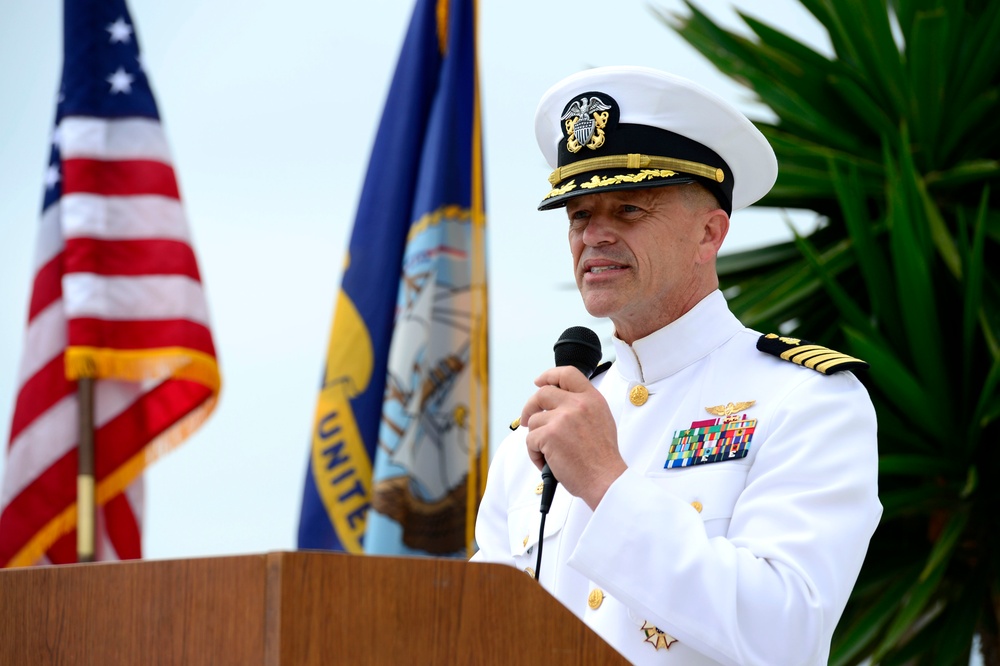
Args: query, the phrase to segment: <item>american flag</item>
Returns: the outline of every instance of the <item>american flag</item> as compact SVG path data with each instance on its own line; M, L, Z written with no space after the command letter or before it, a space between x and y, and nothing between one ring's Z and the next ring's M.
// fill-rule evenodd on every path
M64 0L64 65L34 263L34 279L3 481L0 490L0 566L76 562L77 378L94 377L97 520L96 560L141 558L142 471L149 463L184 440L212 412L219 393L220 378L204 292L167 145L155 101L141 61L135 29L124 0Z

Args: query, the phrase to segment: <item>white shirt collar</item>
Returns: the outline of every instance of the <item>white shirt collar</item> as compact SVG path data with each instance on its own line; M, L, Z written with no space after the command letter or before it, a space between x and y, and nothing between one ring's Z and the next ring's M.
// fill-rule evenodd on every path
M716 289L677 320L641 339L637 340L630 346L615 335L613 341L616 358L616 367L623 377L631 382L651 383L669 376L706 356L731 338L744 327L730 311L722 292Z

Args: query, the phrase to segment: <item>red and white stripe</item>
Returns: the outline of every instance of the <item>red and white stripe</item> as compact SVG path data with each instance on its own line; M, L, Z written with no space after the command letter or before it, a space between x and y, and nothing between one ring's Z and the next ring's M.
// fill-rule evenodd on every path
M95 378L95 437L98 505L98 560L141 558L142 468L191 433L214 407L220 384L207 307L169 153L160 124L154 120L67 117L56 131L62 158L62 197L42 214L34 264L35 274L3 483L0 487L0 567L76 561L75 518L77 420L76 377L81 375L66 358L82 358Z

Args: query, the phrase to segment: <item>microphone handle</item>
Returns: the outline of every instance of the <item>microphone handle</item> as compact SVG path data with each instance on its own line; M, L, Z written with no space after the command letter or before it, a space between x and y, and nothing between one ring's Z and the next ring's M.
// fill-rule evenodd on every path
M589 329L581 327L574 327L565 331L554 347L556 366L570 365L577 368L585 377L589 378L599 363L601 355L599 337ZM545 521L553 500L558 481L546 461L541 472L543 484L540 502L540 510L541 514L534 579L539 579L544 539L544 531Z
M558 482L555 476L550 469L548 463L544 464L541 474L543 485L540 503L540 512L543 514L548 514Z
M541 515L539 529L539 534L537 544L536 562L534 574L534 580L539 580L544 540L545 521L551 505L558 482L549 467L548 463L545 463L542 470L543 488L540 503L540 511Z

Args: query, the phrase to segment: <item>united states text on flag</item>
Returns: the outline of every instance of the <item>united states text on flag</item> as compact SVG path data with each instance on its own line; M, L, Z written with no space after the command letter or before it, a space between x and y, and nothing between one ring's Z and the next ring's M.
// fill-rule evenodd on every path
M136 33L124 0L64 0L64 65L34 263L35 272L4 475L0 493L0 567L76 561L77 378L94 377L94 433L96 464L97 528L96 560L141 558L141 472L150 462L184 440L211 413L220 390L220 378L199 271L157 107L140 60Z
M330 336L324 380L317 403L299 527L299 547L388 554L425 554L466 557L471 546L475 514L485 481L487 454L487 341L483 180L477 78L474 0L417 0L379 127L357 213Z

